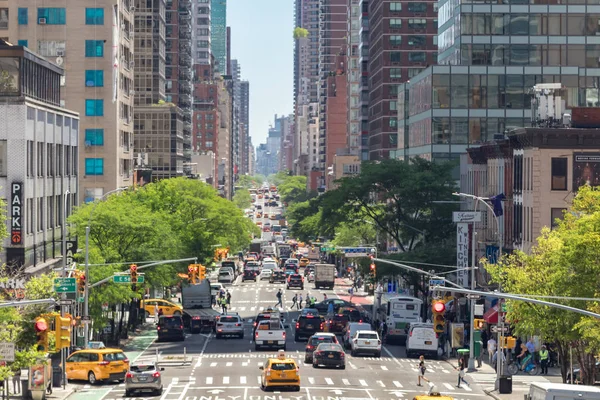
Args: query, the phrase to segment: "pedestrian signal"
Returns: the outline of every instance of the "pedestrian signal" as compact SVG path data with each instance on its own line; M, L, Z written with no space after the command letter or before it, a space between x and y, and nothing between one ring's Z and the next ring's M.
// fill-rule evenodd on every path
M474 324L473 329L476 330L480 330L484 329L485 320L483 319L474 319Z

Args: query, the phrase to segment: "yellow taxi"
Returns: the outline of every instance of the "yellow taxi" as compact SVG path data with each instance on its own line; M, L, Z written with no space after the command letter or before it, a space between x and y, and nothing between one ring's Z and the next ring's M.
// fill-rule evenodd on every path
M285 354L284 350L280 350L277 358L270 358L265 361L264 366L260 366L259 369L262 370L261 381L261 389L265 391L272 387L291 387L296 391L300 391L300 380L299 367L294 359L287 358Z
M129 361L122 349L104 348L102 349L87 349L74 352L66 359L66 376L68 380L86 380L93 385L103 381L117 381L122 382L125 380L125 376L129 369Z
M277 215L273 214L270 216L270 220L276 220L276 216Z
M141 301L140 308L144 309L146 317L147 318L152 315L154 315L155 305L158 305L159 313L162 309L162 315L182 315L183 307L180 305L167 300L161 299L146 299Z
M310 262L311 261L307 258L303 257L299 259L299 267L307 267Z
M256 213L256 218L262 218L263 214L261 212L257 212L259 213Z
M264 213L263 216L264 219L269 219L269 214L268 213Z
M415 400L454 400L454 398L450 396L442 395L438 390L436 386L430 383L430 387L428 393L417 395L412 399Z

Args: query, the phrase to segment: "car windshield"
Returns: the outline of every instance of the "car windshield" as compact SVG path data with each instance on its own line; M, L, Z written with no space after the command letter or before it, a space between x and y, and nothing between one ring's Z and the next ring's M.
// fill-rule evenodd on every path
M122 352L116 352L114 353L105 353L103 357L104 361L112 362L110 361L121 361L126 360L126 357L124 353Z
M324 344L320 344L317 349L320 351L342 351L341 346L331 343L322 343Z
M295 370L296 368L295 364L286 362L287 363L275 363L271 365L271 369L277 371L284 371Z
M173 328L177 328L181 326L182 325L182 321L180 317L170 316L167 317L161 317L159 321L159 325L160 327Z
M321 343L333 343L334 340L333 337L329 336L322 336L320 337L313 337L311 341L312 346L313 345L317 345Z
M156 369L155 365L151 364L149 365L132 365L130 368L131 372L137 372L139 373L144 372L148 372L155 371Z
M375 333L371 333L359 332L358 337L361 339L378 339L377 334Z
M221 322L228 323L236 323L238 322L238 318L237 317L227 316L222 316L224 317L220 317L219 321Z
M229 275L232 273L229 271L221 271L220 270L219 275Z

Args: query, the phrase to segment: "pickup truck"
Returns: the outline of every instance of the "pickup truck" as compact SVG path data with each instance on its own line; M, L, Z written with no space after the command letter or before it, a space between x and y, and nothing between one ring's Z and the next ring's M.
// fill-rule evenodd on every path
M255 333L255 350L258 350L263 347L273 348L286 350L286 333L285 328L281 319L277 314L273 314L269 320L263 320L258 323Z

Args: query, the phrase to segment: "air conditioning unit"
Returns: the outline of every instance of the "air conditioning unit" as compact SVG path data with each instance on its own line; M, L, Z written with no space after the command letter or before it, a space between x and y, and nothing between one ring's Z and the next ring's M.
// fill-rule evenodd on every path
M56 50L56 55L60 57L64 57L65 55L65 50L63 49L60 49Z
M129 63L129 67L131 68L135 67L135 61L130 61Z
M130 12L134 12L136 9L136 7L134 6L130 6Z
M46 23L46 18L38 18L38 24L43 25L47 24Z

